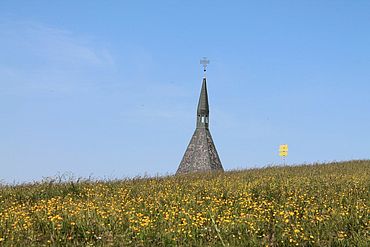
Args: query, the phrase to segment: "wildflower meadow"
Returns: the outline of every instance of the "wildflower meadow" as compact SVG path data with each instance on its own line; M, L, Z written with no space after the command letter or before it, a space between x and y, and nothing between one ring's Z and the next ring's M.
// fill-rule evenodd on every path
M8 185L0 185L0 246L370 246L370 161L352 161L326 164L316 164L297 166L271 167L218 173L202 173L178 176L154 177L107 181L85 180L56 181L51 179L30 184Z

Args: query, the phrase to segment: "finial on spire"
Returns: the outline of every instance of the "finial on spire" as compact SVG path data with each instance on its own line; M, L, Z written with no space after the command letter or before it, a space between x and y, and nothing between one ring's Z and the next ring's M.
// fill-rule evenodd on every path
M206 73L207 65L211 62L205 57L204 57L200 60L200 64L204 65L203 66L204 71L203 69L204 72L204 78L206 77Z

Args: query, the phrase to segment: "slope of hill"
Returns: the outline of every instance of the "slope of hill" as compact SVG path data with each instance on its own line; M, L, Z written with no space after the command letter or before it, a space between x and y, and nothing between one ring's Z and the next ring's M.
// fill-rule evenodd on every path
M208 173L167 177L135 179L119 181L46 182L13 186L0 186L0 246L74 246L78 245L107 246L293 246L370 246L370 161L351 161L347 162L289 167L275 167L218 173Z

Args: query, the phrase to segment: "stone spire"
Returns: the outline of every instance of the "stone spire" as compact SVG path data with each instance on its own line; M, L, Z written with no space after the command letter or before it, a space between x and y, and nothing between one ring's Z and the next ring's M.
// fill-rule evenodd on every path
M201 91L198 104L197 113L197 117L196 128L176 173L177 174L205 171L224 171L216 149L209 129L209 107L207 90L206 75L206 67L210 60L202 59L201 63L204 67L204 74Z
M199 98L198 106L197 111L197 128L208 128L209 122L209 112L208 95L207 90L206 79L204 76L203 80L200 97Z

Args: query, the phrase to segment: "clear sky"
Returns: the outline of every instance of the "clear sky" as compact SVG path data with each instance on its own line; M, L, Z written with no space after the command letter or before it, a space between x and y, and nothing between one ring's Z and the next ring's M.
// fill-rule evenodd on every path
M329 0L291 1L96 1L31 1L1 0L0 8L0 181L9 183L39 180L46 177L68 173L76 177L117 178L141 175L174 174L195 128L195 117L202 77L201 57L206 56L211 60L207 74L210 106L210 129L225 170L281 164L277 151L279 144L289 143L288 163L293 164L370 158L370 1L333 1Z

